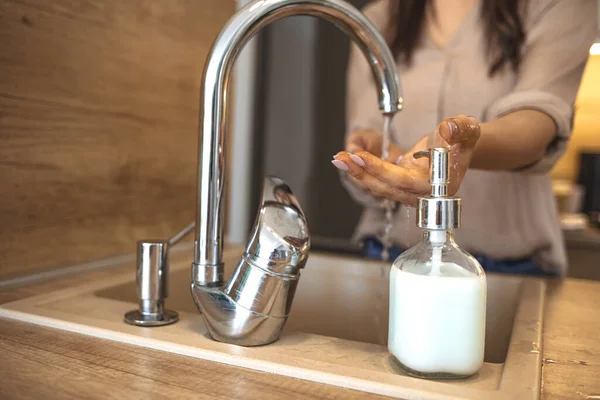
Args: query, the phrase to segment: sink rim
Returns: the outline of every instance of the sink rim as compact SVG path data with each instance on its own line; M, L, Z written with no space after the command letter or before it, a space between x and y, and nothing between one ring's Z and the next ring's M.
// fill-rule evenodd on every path
M151 330L126 325L122 321L123 310L134 307L135 304L99 297L95 293L103 289L136 280L132 263L126 263L127 270L120 271L113 277L91 282L9 303L0 306L0 316L107 339L267 372L389 396L407 398L422 397L424 392L433 398L499 398L527 394L529 398L539 399L541 380L541 347L544 298L546 284L542 279L523 278L523 288L517 311L506 362L502 366L496 390L483 390L473 386L470 380L450 383L420 380L386 370L382 364L388 352L384 346L292 331L273 345L256 348L246 348L215 342L197 333L202 327L200 314L182 313L182 321L175 325ZM332 359L311 359L306 354L306 345L336 353L327 355ZM174 257L172 271L189 268L189 253L183 252ZM242 251L241 247L227 249L226 256L237 258ZM89 315L84 306L99 303L100 307ZM345 256L313 253L339 259ZM79 306L85 309L76 311L65 308ZM345 353L340 356L339 347L344 345ZM278 355L283 351L287 357L284 361ZM355 366L348 366L348 360L356 361ZM101 315L105 308L110 317ZM339 357L346 357L346 362L340 362ZM526 368L517 368L525 363Z
M316 252L308 261L308 265L302 272L301 282L296 291L293 304L293 311L289 316L285 326L285 332L295 331L387 346L388 325L389 273L391 267L390 263L356 257L336 256ZM522 284L524 277L493 274L487 276L487 304L485 362L503 364L506 358ZM137 302L135 281L131 281L96 292L98 296L122 301ZM175 290L170 292L166 307L197 314L197 306L186 290ZM169 278L169 286L180 289L189 286L190 277L188 269L181 269L172 271ZM235 263L225 264L226 274L233 273Z

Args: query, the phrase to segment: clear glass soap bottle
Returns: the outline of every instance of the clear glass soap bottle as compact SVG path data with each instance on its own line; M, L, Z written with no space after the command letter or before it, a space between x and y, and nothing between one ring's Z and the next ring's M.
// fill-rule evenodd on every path
M453 231L460 226L461 202L459 198L447 196L449 148L433 148L426 151L415 153L415 157L430 157L430 182L432 186L432 195L419 199L417 225L423 229L423 236L420 242L400 255L394 262L390 272L390 289L388 351L409 375L427 378L460 378L475 374L483 364L485 336L486 302L486 280L484 271L474 257L458 247L453 236Z

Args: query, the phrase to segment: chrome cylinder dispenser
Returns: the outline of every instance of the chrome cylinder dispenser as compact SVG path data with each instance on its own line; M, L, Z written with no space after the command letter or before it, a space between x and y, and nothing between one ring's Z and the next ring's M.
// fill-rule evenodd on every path
M137 244L136 285L136 291L139 305L138 309L127 312L124 317L125 322L132 325L151 327L168 325L177 322L179 317L177 312L165 309L164 302L168 296L169 278L170 249L178 243L194 229L196 223L192 222L168 240L140 240Z
M164 302L168 295L169 261L169 245L168 241L152 240L138 241L137 248L136 289L139 304L139 308L126 313L124 319L128 324L142 326L161 326L171 324L178 321L178 313L174 311L165 309Z

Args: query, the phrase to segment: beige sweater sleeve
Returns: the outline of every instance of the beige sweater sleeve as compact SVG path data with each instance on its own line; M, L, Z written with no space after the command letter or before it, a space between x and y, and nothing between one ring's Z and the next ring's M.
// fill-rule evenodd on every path
M525 26L527 34L522 61L514 90L491 105L486 114L486 119L491 119L521 109L534 109L544 112L554 120L556 127L556 137L547 150L545 157L524 171L538 173L548 172L564 152L573 127L574 104L591 45L596 37L597 29L597 0L532 0L529 8Z
M372 72L365 56L353 42L351 45L346 80L346 135L359 129L372 129L378 131L382 129L383 118L377 107L371 106L378 103ZM389 0L379 0L370 3L362 10L366 17L386 36L384 31L388 21ZM381 202L368 193L356 187L346 173L340 173L340 180L352 198L358 203L368 207L380 207Z

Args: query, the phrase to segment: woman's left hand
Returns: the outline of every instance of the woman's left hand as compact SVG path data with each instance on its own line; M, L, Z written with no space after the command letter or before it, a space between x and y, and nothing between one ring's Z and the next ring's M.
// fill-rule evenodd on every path
M353 154L346 152L341 152L334 156L335 160L342 161L347 167L346 172L361 183L362 187L370 191L374 196L400 202L412 206L416 206L419 197L430 193L429 174L429 163L427 159L414 159L413 154L421 150L425 150L431 147L442 147L447 146L451 147L450 160L449 194L454 195L460 186L469 166L475 146L480 135L480 127L478 121L473 117L460 115L454 118L447 119L438 125L433 137L429 135L425 136L408 152L404 156L397 165L381 159L368 152L363 151Z

